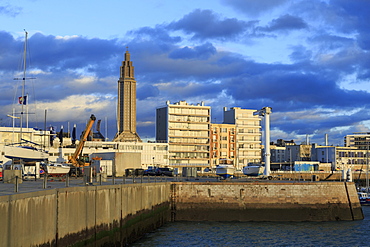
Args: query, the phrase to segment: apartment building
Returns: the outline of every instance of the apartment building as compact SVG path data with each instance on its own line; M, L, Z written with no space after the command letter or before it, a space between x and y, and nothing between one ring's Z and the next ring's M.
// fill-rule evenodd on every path
M270 145L271 161L271 163L281 163L286 162L286 148L287 147L283 146Z
M210 137L210 116L211 106L205 106L203 102L196 104L188 104L185 100L172 104L167 100L166 106L156 109L156 142L167 142L169 145L169 162L172 167L209 167Z
M321 146L314 144L312 146L312 156L311 161L317 161L325 163L332 163L332 169L346 169L350 168L353 170L360 169L364 169L369 161L367 154L367 150L362 150L356 147L351 147L329 146Z
M257 115L253 115L256 110L250 109L242 109L239 107L233 107L228 110L225 106L224 111L224 124L234 124L236 132L236 167L240 169L249 163L261 163L262 154L261 151L261 144L262 146L261 137L262 136L261 129L261 118Z
M210 133L210 163L212 167L214 167L220 164L220 161L228 161L228 163L235 164L236 158L236 133L234 124L211 124Z
M358 147L358 149L363 150L369 150L370 138L370 132L357 132L350 135L346 135L344 138L344 146L347 147Z

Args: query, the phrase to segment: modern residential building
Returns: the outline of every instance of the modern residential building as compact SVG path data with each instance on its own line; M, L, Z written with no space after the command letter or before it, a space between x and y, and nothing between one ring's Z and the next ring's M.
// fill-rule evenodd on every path
M286 159L288 162L301 161L311 161L311 150L312 146L311 145L301 144L299 145L290 145L286 146L286 151L285 155Z
M156 113L156 142L167 142L169 145L169 162L172 167L209 167L210 137L209 139L210 123L210 116L211 106L205 106L203 102L196 104L189 104L185 101L182 101L172 104L168 100L165 107L157 108Z
M232 164L236 164L236 137L235 124L216 124L212 123L210 130L210 161L211 167L215 167L221 163L226 163L223 161L228 161Z
M350 135L346 135L344 138L344 146L347 147L358 147L358 149L365 150L369 150L370 142L370 132L357 132Z
M125 56L125 60L122 62L122 66L120 68L120 77L118 81L118 92L117 115L117 123L118 131L114 139L114 141L122 142L126 141L130 142L137 141L142 142L136 130L136 81L134 75L134 67L130 58L130 54L127 49Z
M224 111L224 124L234 124L236 131L236 167L239 169L250 163L261 163L262 153L261 149L262 145L261 138L261 118L254 114L257 110L249 109L242 109L239 107L233 107L228 110L225 106Z
M270 145L271 163L283 163L287 161L286 154L286 148L287 147L283 146L272 145L274 144Z
M313 143L311 153L312 151L311 157L311 161L318 161L324 163L332 163L332 169L346 169L350 168L353 170L360 169L364 169L368 161L369 161L367 155L367 150L362 150L356 147L327 146L320 146Z

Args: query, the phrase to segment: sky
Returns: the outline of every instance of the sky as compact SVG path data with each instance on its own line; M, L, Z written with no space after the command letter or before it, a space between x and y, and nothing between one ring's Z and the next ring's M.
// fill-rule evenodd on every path
M133 1L111 0L104 1L70 0L59 1L47 0L0 0L0 126L12 126L12 119L6 115L20 112L20 106L17 102L20 95L21 81L13 79L22 76L22 60L25 29L28 33L27 78L34 78L26 81L26 91L29 95L28 109L29 126L42 128L46 125L58 129L76 124L78 133L82 131L91 114L102 120L101 132L111 140L116 133L117 83L124 54L128 48L135 70L135 78L137 82L137 132L143 140L155 139L155 109L165 106L166 101L173 103L184 100L192 105L202 102L212 109L212 123L222 123L224 107L238 107L258 110L267 106L272 108L270 128L272 142L278 139L293 140L299 144L309 139L310 143L324 144L326 133L331 145L343 145L343 137L354 132L369 132L370 79L370 1L366 0L301 0L176 0L149 0Z

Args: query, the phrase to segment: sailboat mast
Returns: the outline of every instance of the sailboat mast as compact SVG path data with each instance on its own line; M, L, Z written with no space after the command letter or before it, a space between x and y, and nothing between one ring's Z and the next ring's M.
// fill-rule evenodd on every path
M22 134L23 120L24 108L24 104L25 96L24 98L25 90L26 72L26 64L27 48L27 44L28 32L25 30L24 29L25 33L24 52L23 55L23 72L22 85L21 102L20 100L21 106L20 125L20 138L19 142L23 141L22 140Z

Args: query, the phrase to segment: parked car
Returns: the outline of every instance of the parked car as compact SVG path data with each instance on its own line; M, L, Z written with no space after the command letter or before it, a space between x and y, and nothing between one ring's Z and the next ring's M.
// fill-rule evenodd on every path
M156 174L156 169L152 168L151 168L144 170L143 175L146 176L155 176Z
M156 175L162 176L160 175L170 176L174 176L174 172L172 168L157 168L156 171Z

